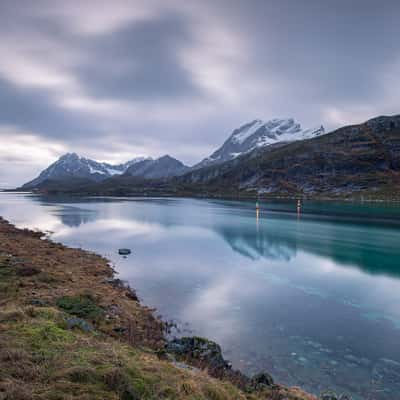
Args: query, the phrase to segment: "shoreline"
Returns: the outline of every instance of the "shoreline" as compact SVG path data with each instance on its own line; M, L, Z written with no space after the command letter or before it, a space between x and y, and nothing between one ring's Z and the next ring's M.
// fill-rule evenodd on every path
M303 195L273 196L250 194L246 195L212 194L209 193L205 194L198 193L198 194L191 193L187 194L161 193L156 192L153 194L133 193L120 195L108 194L107 193L101 194L69 192L46 192L16 188L17 189L0 189L0 193L25 193L40 196L63 197L65 196L73 198L141 198L145 199L150 198L167 198L190 199L245 201L295 201L299 200L303 201L322 202L320 203L342 202L347 204L352 203L361 204L376 203L399 204L400 198L381 198L347 197L334 197L324 196L308 197Z
M0 365L3 371L0 375L0 400L4 391L3 380L14 383L15 377L7 375L6 365L10 363L9 355L4 356L1 344L14 342L6 335L16 327L18 348L25 347L25 331L30 332L39 323L51 328L63 339L73 331L77 340L91 341L93 335L99 342L96 347L101 348L105 343L125 346L137 352L153 364L153 368L183 379L199 379L206 385L216 385L218 392L225 393L216 399L278 399L311 400L317 399L297 388L289 388L272 382L272 378L265 372L250 378L233 369L222 356L220 347L215 343L203 338L184 338L167 341L165 334L166 324L154 315L154 310L140 303L134 290L130 288L114 277L115 271L108 260L101 256L86 250L71 248L49 240L44 233L18 228L0 217L0 335ZM28 382L20 383L35 394L44 384ZM43 352L52 351L56 343L46 343ZM179 388L177 397L165 397L180 399L188 398ZM30 337L28 342L35 349L37 345ZM32 395L23 399L46 399ZM198 398L215 398L210 395L202 397L203 388ZM236 393L232 398L229 392ZM35 340L41 342L42 336ZM18 368L27 368L19 364ZM18 335L20 329L24 334ZM30 359L26 364L32 364Z

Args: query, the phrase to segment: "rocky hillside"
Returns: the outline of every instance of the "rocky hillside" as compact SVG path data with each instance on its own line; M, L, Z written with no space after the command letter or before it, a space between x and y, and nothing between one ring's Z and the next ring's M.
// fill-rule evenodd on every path
M362 124L341 128L331 133L311 139L278 146L270 146L217 166L199 169L183 176L176 184L180 184L188 190L203 187L209 192L231 192L275 195L334 196L344 197L356 194L372 196L395 196L399 194L400 182L400 115L389 117L380 117L372 119Z

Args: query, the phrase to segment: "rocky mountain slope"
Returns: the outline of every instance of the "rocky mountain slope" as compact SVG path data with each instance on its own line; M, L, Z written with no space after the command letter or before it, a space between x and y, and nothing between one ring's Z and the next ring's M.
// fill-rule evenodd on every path
M400 186L400 115L389 117L378 117L361 124L341 128L331 133L308 140L298 141L280 146L270 146L222 164L193 171L183 176L176 184L180 184L184 187L206 187L208 192L244 192L256 194L293 195L315 196L319 195L336 196L345 196L356 193L391 195L397 194Z
M301 125L291 118L285 119L279 119L275 118L265 122L261 120L255 120L242 126L234 131L221 147L214 152L211 156L203 160L192 168L196 169L217 164L231 160L239 156L252 151L256 149L278 143L308 139L322 135L325 131L322 125L318 128L312 129L302 129Z

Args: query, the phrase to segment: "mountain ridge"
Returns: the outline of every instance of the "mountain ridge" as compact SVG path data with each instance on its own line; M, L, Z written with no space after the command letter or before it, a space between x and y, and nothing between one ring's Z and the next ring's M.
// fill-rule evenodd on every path
M247 123L234 130L221 146L208 157L204 159L199 163L191 168L196 169L206 166L219 164L223 162L231 160L246 153L249 153L256 149L279 143L308 139L325 134L325 130L322 124L319 128L307 129L302 129L301 125L292 118L275 118L265 121L257 119Z
M38 177L24 184L22 188L27 189L36 187L48 181L60 181L75 180L99 182L115 176L126 174L134 176L142 176L149 179L168 177L175 173L178 175L185 172L188 168L184 164L168 155L163 156L157 159L153 159L149 157L137 157L124 163L118 164L111 164L104 162L100 162L83 157L81 157L76 153L66 153L40 173ZM135 165L137 171L142 167L142 175L133 173Z
M61 187L56 181L49 181L41 185L38 191L74 193L79 194L130 195L190 196L227 197L256 197L260 196L277 197L345 198L400 199L400 115L376 117L360 124L342 127L330 133L317 135L314 138L289 142L278 142L266 146L262 146L224 162L199 168L191 168L179 174L170 174L164 178L154 177L149 179L141 174L130 175L126 174L116 175L100 182L91 182L77 181ZM141 163L130 166L131 170Z

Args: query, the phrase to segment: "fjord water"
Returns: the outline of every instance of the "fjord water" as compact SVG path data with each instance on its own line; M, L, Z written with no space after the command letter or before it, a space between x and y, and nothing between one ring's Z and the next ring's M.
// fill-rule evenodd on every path
M50 231L52 240L95 251L111 259L121 279L127 280L134 287L145 304L154 307L165 318L177 321L182 334L206 336L220 343L226 357L238 368L250 374L266 368L278 382L299 386L316 394L327 388L352 395L354 399L398 399L400 385L400 205L304 202L298 215L294 201L262 201L258 220L253 202L177 199L98 198L76 199L42 197L21 193L1 193L0 198L0 214L18 226ZM132 248L132 253L127 259L118 255L118 248Z

